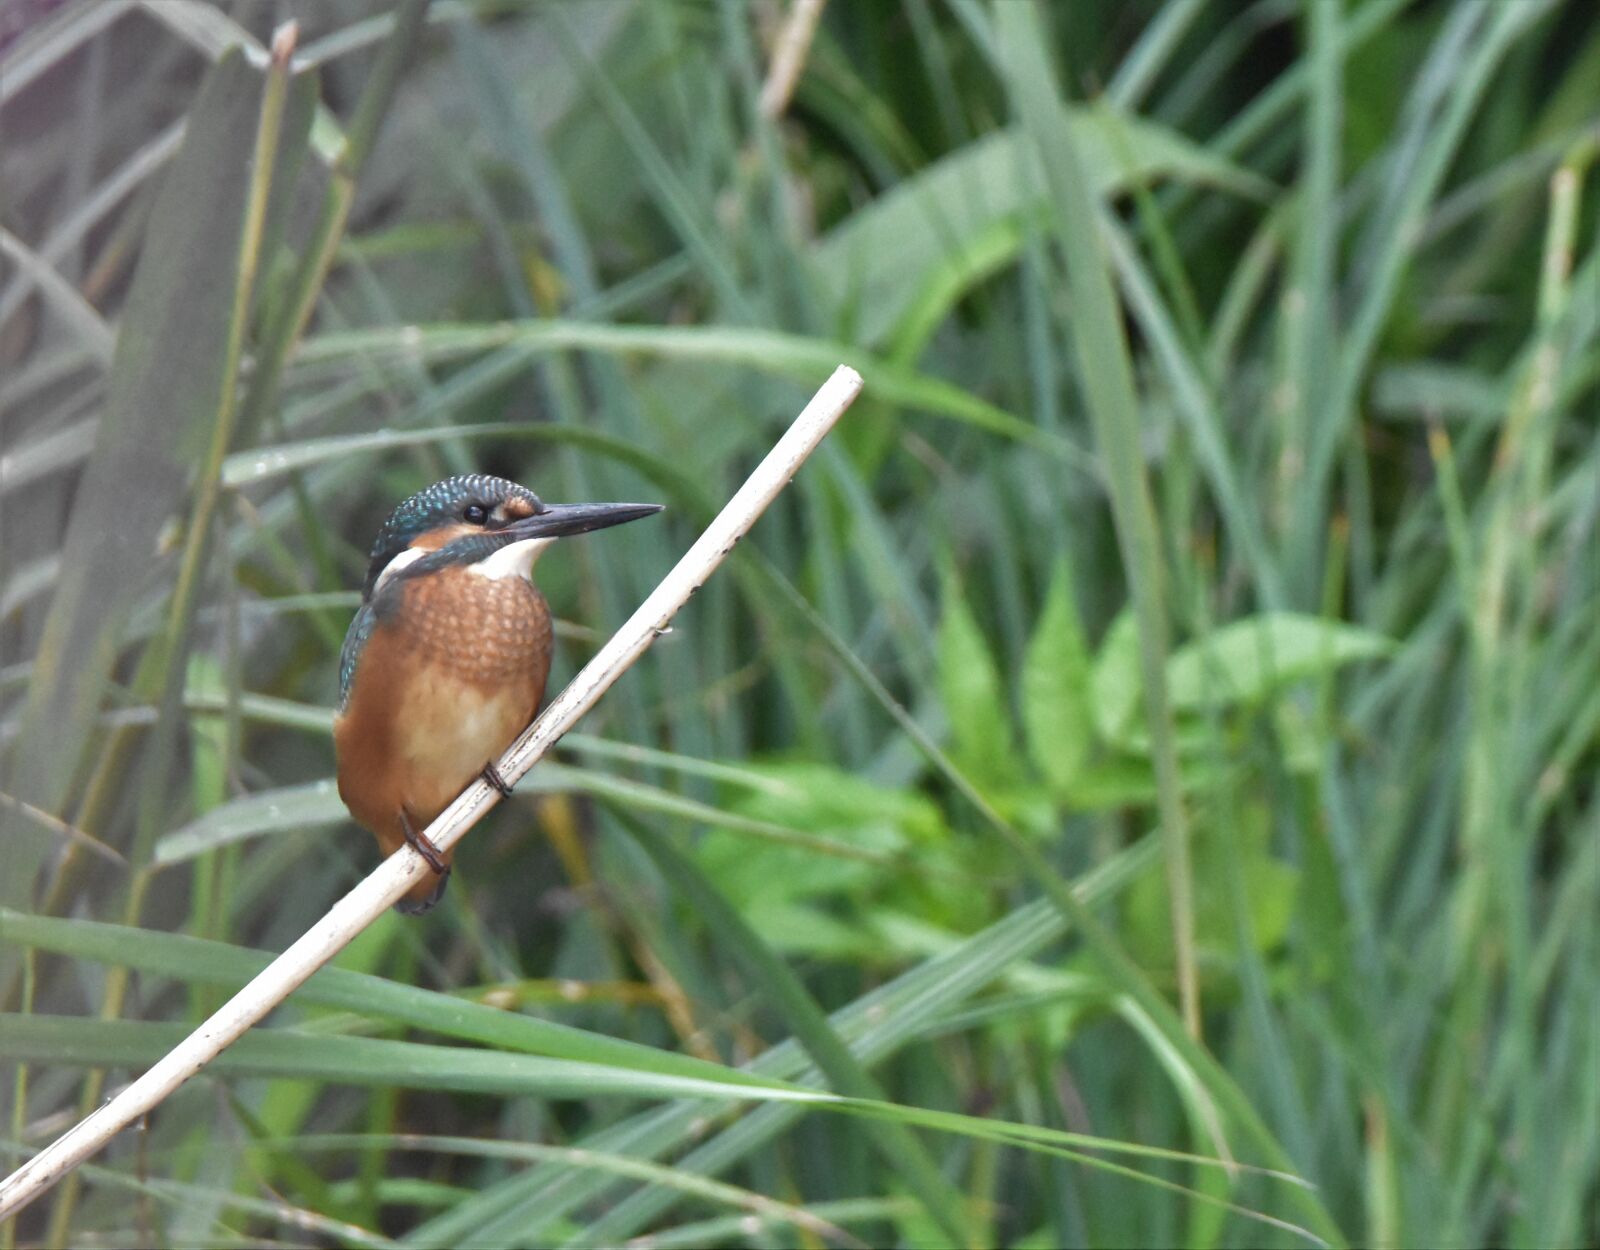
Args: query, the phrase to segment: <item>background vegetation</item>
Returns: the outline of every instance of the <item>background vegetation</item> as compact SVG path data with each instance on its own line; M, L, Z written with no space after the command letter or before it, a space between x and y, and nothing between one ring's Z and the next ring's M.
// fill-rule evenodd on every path
M858 365L868 393L739 555L521 794L469 838L445 906L422 922L390 915L212 1070L3 1233L6 1244L633 1245L1579 1245L1600 1241L1600 498L1595 183L1600 22L1585 2L919 0L827 6L789 97L775 50L814 6L788 3L322 4L30 0L0 8L0 573L1 1055L8 1159L38 1148L157 1055L373 864L328 782L335 660L373 531L397 498L450 471L495 470L561 500L644 498L668 503L665 521L567 545L539 566L563 633L560 681L641 598L837 361ZM302 22L293 73L265 73L262 47L284 18ZM796 1099L820 1085L854 1100L823 1109Z

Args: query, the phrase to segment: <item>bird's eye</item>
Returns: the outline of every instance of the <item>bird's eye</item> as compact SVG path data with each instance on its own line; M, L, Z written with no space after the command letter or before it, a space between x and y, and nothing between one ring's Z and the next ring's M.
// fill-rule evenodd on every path
M488 514L483 506L476 504L470 504L465 509L463 514L464 518L468 523L480 525L486 522Z

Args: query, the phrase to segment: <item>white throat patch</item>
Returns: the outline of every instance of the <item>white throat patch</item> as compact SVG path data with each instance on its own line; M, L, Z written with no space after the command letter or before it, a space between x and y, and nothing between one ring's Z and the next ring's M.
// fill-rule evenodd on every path
M529 577L533 566L540 554L554 542L555 538L541 537L514 542L501 548L485 559L466 567L468 571L491 580L497 580L508 577Z
M373 587L372 596L375 597L388 581L401 570L431 552L421 548L406 548L395 555L383 569Z

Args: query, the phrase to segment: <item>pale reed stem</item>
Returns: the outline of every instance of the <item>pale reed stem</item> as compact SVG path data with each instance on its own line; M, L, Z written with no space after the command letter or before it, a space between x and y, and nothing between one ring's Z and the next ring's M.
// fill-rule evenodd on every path
M145 1073L0 1183L0 1219L21 1209L106 1144L117 1132L145 1115L270 1012L430 871L423 858L409 847L402 847L341 899L327 914L199 1027ZM858 395L864 383L857 372L841 364L701 536L635 612L497 762L498 771L511 784L521 778L588 711L613 682L638 659L755 523ZM496 790L477 780L426 829L426 836L441 849L451 848L500 798Z

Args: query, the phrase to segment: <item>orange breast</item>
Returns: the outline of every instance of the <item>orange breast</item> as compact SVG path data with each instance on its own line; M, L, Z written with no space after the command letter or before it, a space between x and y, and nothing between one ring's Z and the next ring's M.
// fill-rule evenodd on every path
M488 763L494 761L533 717L544 692L550 661L552 631L547 606L532 584L519 576L490 580L459 568L397 583L398 603L381 612L353 676L348 701L334 728L338 789L353 817L376 835L386 856L405 842L399 814L402 808L420 833ZM412 894L420 899L434 889L426 878Z

